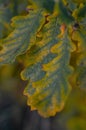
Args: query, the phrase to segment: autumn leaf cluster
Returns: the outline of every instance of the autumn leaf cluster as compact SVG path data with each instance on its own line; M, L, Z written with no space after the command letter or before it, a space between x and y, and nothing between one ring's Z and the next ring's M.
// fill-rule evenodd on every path
M27 104L31 106L31 110L37 110L41 115L45 117L54 116L58 112L62 110L69 95L72 89L78 87L81 89L85 90L86 84L86 26L86 0L34 0L24 1L25 11L20 0L14 2L14 4L7 4L0 0L0 65L13 63L17 60L21 61L25 69L21 73L21 79L29 81L23 93L28 97ZM18 8L14 5L20 3ZM14 7L16 11L11 10Z

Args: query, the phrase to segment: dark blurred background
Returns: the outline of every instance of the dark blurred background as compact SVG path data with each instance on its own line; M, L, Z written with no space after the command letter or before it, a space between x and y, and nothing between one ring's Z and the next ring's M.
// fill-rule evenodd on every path
M82 90L81 90L78 88L73 88L69 97L67 101L64 109L55 116L54 117L46 118L41 117L36 111L30 111L30 107L28 106L27 105L27 96L26 98L23 94L23 91L27 83L27 81L22 81L20 77L20 73L23 69L24 68L23 65L19 59L22 59L20 58L17 59L16 62L10 65L5 65L1 67L0 68L0 130L86 130L86 91ZM28 0L0 0L0 39L6 37L12 30L12 28L10 26L10 22L12 17L17 15L26 14L26 8L28 4Z
M77 88L72 90L72 91L67 101L64 109L54 117L46 118L41 117L36 111L30 111L29 105L28 107L27 104L27 96L26 98L23 94L23 91L27 82L21 80L20 75L20 73L22 69L23 68L21 63L17 62L13 63L15 64L9 65L5 65L0 68L0 130L86 130L86 92L83 91Z

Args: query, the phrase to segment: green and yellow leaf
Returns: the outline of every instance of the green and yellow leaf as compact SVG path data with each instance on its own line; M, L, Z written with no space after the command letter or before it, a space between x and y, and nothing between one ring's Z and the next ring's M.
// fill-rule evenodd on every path
M65 102L70 92L71 88L71 86L68 81L68 77L70 76L71 72L71 68L69 65L70 56L72 48L70 41L67 35L67 30L65 30L64 35L60 36L60 27L57 16L55 16L49 18L49 21L45 26L43 30L44 35L41 41L36 43L37 49L36 49L32 51L31 49L31 54L28 55L28 66L21 74L22 78L25 80L29 80L29 82L24 92L24 94L28 96L28 105L30 105L32 110L38 110L38 111L42 116L47 117L55 115L55 114L63 109Z
M76 80L75 81L76 86L80 87L82 89L86 89L86 30L84 20L80 25L80 29L74 32L72 36L72 37L76 42L77 40L78 45L77 52L75 53L79 54L77 57L75 71L74 73L75 77L72 77Z
M13 18L12 21L12 25L15 29L14 30L8 37L2 40L1 39L2 50L0 52L0 64L4 64L11 63L14 61L17 56L22 54L34 44L36 37L37 32L38 32L44 23L45 21L45 17L42 10L37 10L35 11L31 11L28 15L24 16L18 16Z

